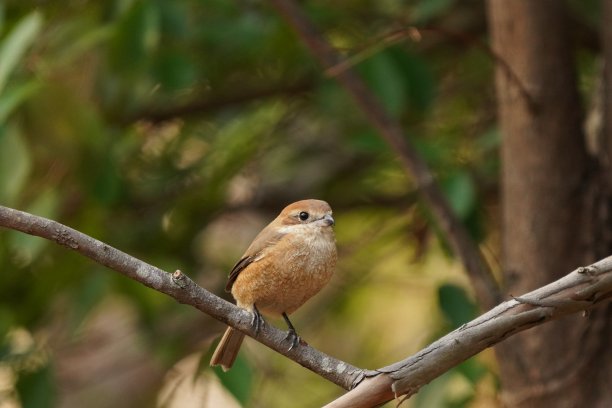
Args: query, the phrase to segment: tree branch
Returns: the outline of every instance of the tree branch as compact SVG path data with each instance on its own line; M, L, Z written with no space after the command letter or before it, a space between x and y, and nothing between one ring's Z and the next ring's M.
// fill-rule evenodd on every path
M417 392L423 386L458 364L483 350L496 344L521 331L570 314L591 309L596 305L612 298L612 257L608 257L588 267L582 267L554 282L517 298L504 302L486 313L453 331L407 359L376 370L377 374L368 373L362 382L355 388L329 404L325 408L353 408L377 406L398 396L408 398Z
M551 320L576 312L590 309L596 305L612 298L612 257L608 257L590 266L578 269L550 284L524 295L505 302L440 339L414 355L392 365L375 370L364 370L325 354L305 344L289 351L285 339L286 333L269 325L262 327L256 340L334 383L350 391L328 405L328 408L377 406L398 396L410 397L423 386L461 362L519 332ZM172 297L180 303L189 305L253 337L250 313L218 297L194 283L191 279L179 271L170 274L135 258L104 243L57 222L20 211L0 206L0 226L45 238L83 255L153 289Z
M429 206L453 251L461 260L466 270L480 305L485 310L497 304L501 299L501 294L487 263L465 228L455 215L435 180L433 173L404 135L401 125L389 116L375 96L367 87L361 78L348 68L337 73L335 77L338 81L353 98L355 102L388 145L394 150L404 167L413 177L423 197ZM293 28L318 60L324 69L332 69L341 62L339 55L323 38L293 0L271 0L272 4Z
M241 92L232 94L213 96L203 99L195 100L183 105L160 108L156 108L152 107L136 113L121 119L121 123L131 123L139 120L143 120L155 123L163 122L177 118L182 118L190 116L200 116L208 113L237 105L248 103L257 100L276 97L289 97L306 93L314 88L316 81L312 78L307 77L299 80L291 84L285 84L270 86L265 88L241 90Z
M234 327L281 354L345 389L350 389L364 377L365 371L321 352L303 343L289 352L286 340L286 333L268 324L263 326L256 337L251 324L252 314L216 296L198 285L180 271L170 274L91 237L55 221L6 207L0 206L0 226L8 228L47 239L83 255L134 280L171 297L181 303L189 305L230 326Z

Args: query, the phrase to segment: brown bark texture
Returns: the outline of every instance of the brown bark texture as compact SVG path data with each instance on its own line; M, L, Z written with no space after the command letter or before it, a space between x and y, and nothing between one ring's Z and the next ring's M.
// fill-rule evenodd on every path
M499 66L496 71L496 86L502 141L502 251L503 275L506 293L521 293L559 278L560 271L586 264L596 256L591 237L597 234L596 230L610 227L592 219L588 197L592 196L593 188L598 188L596 160L587 155L582 127L582 113L564 2L556 0L489 0L487 4L489 25L493 49L511 68L516 77L511 77ZM612 399L612 316L610 305L603 305L592 312L587 318L574 315L515 336L495 348L499 361L504 403L510 407L597 407L610 406ZM521 93L521 87L527 90L530 98Z

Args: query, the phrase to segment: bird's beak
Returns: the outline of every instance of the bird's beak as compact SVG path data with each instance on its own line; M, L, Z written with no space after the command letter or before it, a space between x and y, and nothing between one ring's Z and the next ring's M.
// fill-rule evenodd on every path
M335 221L333 217L329 214L328 214L323 217L324 222L325 221L326 226L331 226L335 225Z

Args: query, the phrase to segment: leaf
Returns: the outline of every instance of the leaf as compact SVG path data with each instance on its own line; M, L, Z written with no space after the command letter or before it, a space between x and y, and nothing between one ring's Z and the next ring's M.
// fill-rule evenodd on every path
M6 343L6 336L9 331L14 323L14 318L13 311L10 309L1 305L0 306L0 349L4 347L7 349L0 350L0 362L10 351L5 343Z
M24 101L41 88L42 84L38 81L27 81L27 82L15 85L6 89L5 93L0 95L0 125L4 122L11 112L16 108Z
M162 83L164 87L173 90L185 88L193 84L197 77L195 70L192 63L186 55L178 52L162 52L155 61L155 73L158 80Z
M110 58L113 64L116 68L130 72L135 72L145 64L146 59L157 46L159 42L160 34L160 25L159 10L153 2L137 1L132 6L122 17L111 43L111 53Z
M476 187L469 173L462 171L452 173L452 174L444 180L442 181L441 186L447 197L454 212L460 219L465 220L472 212L476 204Z
M231 370L224 373L220 367L215 367L213 370L216 374L225 388L242 404L245 405L248 401L251 394L253 381L253 371L244 357L239 353Z
M416 407L445 407L445 403L447 398L447 388L452 376L451 371L443 374L430 383L425 386L416 394L414 403Z
M31 164L30 155L28 149L21 133L17 127L13 126L7 128L0 125L0 203L10 205L15 201L22 188L30 170Z
M193 378L194 381L210 369L214 372L222 384L242 405L246 405L252 392L253 378L253 371L248 362L244 357L242 353L239 353L230 371L224 372L221 367L210 367L209 362L219 341L215 341L207 351L202 354L196 371Z
M91 50L96 46L103 43L113 36L113 25L107 25L100 27L78 31L72 27L68 27L67 32L62 39L64 40L64 47L60 48L57 53L50 59L44 61L46 69L60 69L72 63L77 58L81 56L86 52Z
M368 129L365 129L360 132L354 133L350 139L350 142L355 149L365 152L383 152L388 150L388 146L380 136L372 130Z
M470 358L457 366L456 369L469 381L473 384L477 384L484 375L488 373L487 367L475 358Z
M11 73L22 57L27 49L32 43L42 27L42 16L40 12L35 11L21 19L13 29L4 39L0 45L0 94L2 94L3 89L6 84Z
M440 308L453 328L455 328L471 320L476 315L477 309L474 303L469 298L464 289L458 286L451 284L444 284L438 288L438 300Z
M379 98L390 113L396 116L402 112L406 105L405 83L401 72L387 51L385 51L375 55L361 63L358 68L364 77L369 86Z
M55 406L56 392L53 375L53 371L51 365L47 365L37 370L30 372L20 372L16 386L20 399L22 408L50 408Z
M109 275L104 271L94 269L80 284L77 289L71 293L73 306L71 319L72 327L78 327L85 319L88 315L101 301L107 292L109 285Z
M421 0L418 4L413 11L413 17L415 22L422 23L426 22L426 21L438 16L449 9L453 4L453 0Z
M404 48L394 47L388 50L390 56L396 64L402 75L403 79L402 83L409 102L411 107L418 109L420 111L425 111L431 104L434 98L436 83L428 64L421 58L413 54L406 52Z
M224 189L231 177L241 170L247 161L251 159L256 152L261 150L278 122L286 112L286 108L282 104L273 103L260 106L252 112L245 114L226 123L213 137L209 154L202 159L201 173L205 177L207 185L207 199L224 193Z
M92 173L93 179L93 183L89 186L90 190L91 196L96 198L99 202L105 205L109 205L116 202L122 194L122 180L116 156L114 152L110 152L102 157L97 157L94 159L98 162L97 167Z

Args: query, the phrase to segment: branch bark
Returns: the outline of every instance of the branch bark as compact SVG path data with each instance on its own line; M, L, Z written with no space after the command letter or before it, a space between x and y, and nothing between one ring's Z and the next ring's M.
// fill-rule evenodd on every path
M579 268L557 281L524 295L505 302L433 343L414 355L391 365L375 370L364 370L325 354L305 344L288 352L285 340L286 333L266 324L255 339L265 345L332 382L350 391L328 405L328 407L373 407L399 396L409 397L417 392L420 388L451 368L481 351L523 330L578 311L588 310L612 297L612 257L608 257L586 268ZM171 274L161 270L82 233L57 222L20 211L0 206L0 226L47 239L87 257L153 289L172 297L180 303L189 305L253 337L250 313L218 297L196 284L179 270Z
M612 298L612 257L608 257L590 266L579 268L558 280L531 292L503 303L438 340L409 358L376 370L377 375L368 374L365 379L357 387L326 406L326 408L370 407L378 405L399 396L409 397L417 392L423 386L458 364L481 351L496 344L517 333L551 320L592 308L596 305Z
M285 339L286 333L268 324L263 326L256 337L251 324L252 314L218 297L195 283L187 276L179 271L170 274L91 237L55 221L6 207L0 206L0 226L47 239L81 254L134 280L171 297L181 303L189 305L228 325L232 326L272 349L345 389L350 389L364 377L365 371L321 352L303 343L289 352Z
M460 258L470 279L480 306L485 310L497 304L501 298L499 287L495 281L489 267L478 248L454 213L436 182L432 172L405 136L400 124L389 116L375 96L367 87L362 80L352 69L348 68L339 72L334 76L350 95L372 125L397 155L407 172L412 175L424 199L427 203L455 254ZM332 69L342 62L339 55L323 38L293 0L271 0L272 4L291 26L317 59L325 70Z

